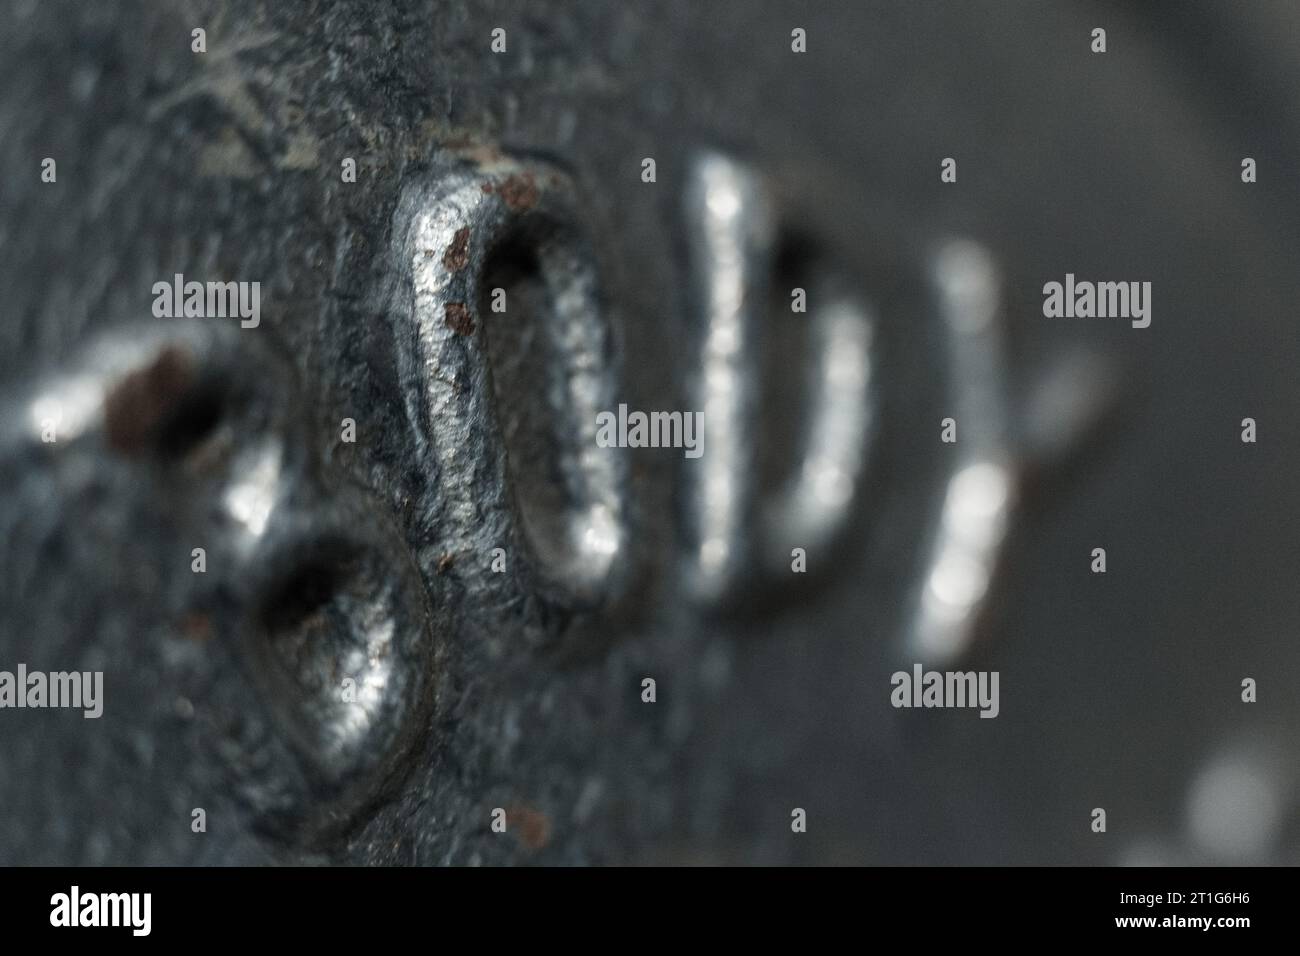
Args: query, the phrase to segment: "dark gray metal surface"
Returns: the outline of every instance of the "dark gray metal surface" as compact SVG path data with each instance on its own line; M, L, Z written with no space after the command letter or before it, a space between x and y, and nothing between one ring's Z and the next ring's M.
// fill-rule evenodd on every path
M1155 5L1141 16L1111 4L437 3L10 3L0 33L0 436L0 666L105 671L104 717L70 711L0 710L0 863L829 863L1296 862L1300 712L1295 490L1300 343L1295 332L1299 49L1288 3ZM700 353L699 259L688 185L711 150L759 176L790 260L772 267L777 292L830 274L872 313L873 441L843 529L809 554L805 579L773 577L771 554L748 554L726 602L702 603L690 588L691 502L680 449L629 453L625 480L547 500L547 401L524 384L547 379L543 322L512 330L467 301L497 357L466 357L453 327L420 316L402 240L414 199L498 163L556 171L562 219L599 287L601 396L641 409L690 409ZM1002 674L1000 716L891 709L889 675L916 660L916 599L955 464L937 438L970 367L954 363L935 251L953 236L976 241L1000 276L1003 382L1005 386L1014 502L993 588L959 661ZM770 329L754 348L756 480L769 489L806 435L808 362ZM545 551L555 516L584 494L627 503L619 588L573 597L601 573ZM1039 290L1067 273L1153 282L1153 324L1044 318ZM152 285L173 276L262 282L262 324L151 318ZM84 428L52 449L31 436L33 402L91 394ZM337 678L354 672L383 689L367 707L339 703ZM508 575L492 574L489 542L514 535ZM460 423L427 412L467 389L470 410ZM506 229L505 196L471 218ZM430 383L430 369L463 371L463 391ZM1090 549L1107 548L1108 574L1089 574ZM1089 52L1092 27L1108 29L1108 53ZM1259 160L1259 183L1241 183L1243 156ZM940 183L939 162L957 157L958 183ZM1258 444L1238 440L1245 416L1259 420ZM792 27L808 30L808 54L791 53ZM468 252L470 271L490 270L486 247ZM1090 832L1091 808L1107 808L1108 832ZM1259 681L1259 703L1240 701L1243 677ZM791 833L791 808L807 809L808 833ZM58 158L57 182L40 182L45 156ZM207 53L190 51L193 28L207 29ZM507 29L507 52L490 52L493 28ZM206 548L206 574L191 572L192 548ZM356 444L339 441L342 419L356 420ZM512 821L505 835L489 828L496 807ZM340 180L343 158L357 159L356 183ZM641 181L642 158L656 158L656 182Z

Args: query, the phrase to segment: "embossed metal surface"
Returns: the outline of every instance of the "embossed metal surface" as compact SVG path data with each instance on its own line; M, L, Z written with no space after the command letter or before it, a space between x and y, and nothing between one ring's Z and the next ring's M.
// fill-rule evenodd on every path
M11 2L0 37L0 581L0 666L104 672L104 712L0 710L0 863L940 863L1295 862L1300 605L1294 600L1299 342L1293 328L1298 56L1289 5L922 4L590 3L87 4ZM891 707L890 676L920 663L1001 673L998 719ZM1151 280L1153 324L1044 317L1040 289L1067 274ZM703 453L593 445L596 415L619 407L704 412ZM261 284L261 321L151 316L152 285L174 277ZM1104 61L1087 49L1099 22L1112 41ZM1241 156L1259 158L1259 182L1239 179ZM1243 417L1259 420L1258 444L1238 440ZM1107 574L1088 573L1092 548L1108 550ZM1241 702L1243 677L1259 680L1259 703ZM1087 814L1101 805L1110 829L1092 833ZM41 158L58 158L57 181L41 182ZM958 159L957 182L940 181L942 158ZM791 52L794 26L807 29L808 53Z

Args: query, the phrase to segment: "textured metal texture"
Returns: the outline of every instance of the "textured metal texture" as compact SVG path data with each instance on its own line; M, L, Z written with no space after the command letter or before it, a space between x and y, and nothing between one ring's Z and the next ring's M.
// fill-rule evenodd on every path
M497 547L526 568L502 574L510 589L489 599L491 604L514 609L541 598L561 608L605 603L616 588L627 536L627 491L622 458L586 449L590 423L616 400L619 379L590 253L578 233L571 186L560 171L494 156L472 155L466 159L445 158L407 187L396 217L394 259L410 270L390 306L402 377L407 384L407 411L421 468L440 492L419 517L416 532L433 550L469 558L471 571ZM518 291L492 283L509 264L536 277L541 307L521 321L504 310L497 319L477 301L484 290ZM524 340L542 374L536 394L526 394L517 364L504 364L491 379L489 336L512 340L517 355ZM536 435L524 434L510 456L500 419L518 433L519 405L540 405ZM530 487L523 473L508 481L509 462L544 472ZM510 623L527 633L546 631L546 621L522 621L516 610ZM552 482L559 488L549 509L535 502Z
M1296 862L1300 715L1295 490L1300 347L1293 324L1300 54L1292 5L1023 3L501 3L13 2L0 33L0 668L104 671L104 712L0 710L0 863L241 864ZM593 414L621 403L637 409L712 409L700 460L669 447L598 456L581 438ZM1001 672L1000 716L891 708L890 674L919 660ZM1044 318L1039 290L1068 273L1152 281L1153 324ZM151 318L152 286L175 276L261 284L261 320ZM789 322L792 287L809 291L809 313ZM939 442L944 417L958 419L962 442ZM1089 574L1088 553L1108 550L1108 573ZM1258 444L1238 440L1245 416L1259 420ZM1243 156L1259 159L1259 182L1240 181ZM1095 26L1108 29L1110 52L1089 52ZM1244 677L1259 680L1259 703L1241 702ZM1091 808L1108 810L1108 832L1089 830ZM957 157L958 182L940 181L942 158ZM808 53L791 52L791 28L807 29ZM806 549L807 573L791 574L791 549ZM57 158L57 182L41 182L42 158ZM791 809L807 810L807 833L791 832Z

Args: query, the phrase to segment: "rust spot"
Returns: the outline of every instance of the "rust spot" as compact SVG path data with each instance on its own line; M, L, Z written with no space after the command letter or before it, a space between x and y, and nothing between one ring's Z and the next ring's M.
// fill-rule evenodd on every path
M518 211L524 211L530 209L536 205L539 199L539 191L537 187L535 176L531 173L513 174L501 183L497 190L502 199L511 210Z
M444 574L451 569L455 561L455 556L450 553L445 553L440 556L436 565L436 570L439 575Z
M469 261L468 245L470 233L470 227L461 227L455 234L452 242L447 248L442 260L444 265L449 271L456 272L465 268Z
M173 412L177 403L191 390L194 381L195 363L190 354L176 346L168 346L159 352L151 364L128 375L112 389L105 399L105 432L110 447L127 454L136 454L144 450L167 416Z
M530 806L522 804L513 804L506 808L508 828L516 833L517 838L524 848L531 851L536 851L543 848L549 843L552 833L551 821L544 813Z
M200 643L210 640L212 636L212 623L210 618L205 614L197 612L191 612L181 619L180 626L181 634L185 639Z
M458 302L446 303L444 324L456 334L468 336L473 333L475 328L470 312L464 303Z

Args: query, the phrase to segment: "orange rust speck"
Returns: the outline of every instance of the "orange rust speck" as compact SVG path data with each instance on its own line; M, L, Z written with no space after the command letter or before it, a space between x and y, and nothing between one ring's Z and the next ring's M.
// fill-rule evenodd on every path
M168 346L159 352L151 364L127 375L105 398L105 430L108 443L117 450L129 454L139 453L146 448L152 435L177 402L192 387L195 371L193 357L177 346Z
M507 810L507 819L522 845L531 852L544 848L549 842L552 834L551 822L545 814L529 805L511 805Z
M198 642L205 642L212 637L212 623L210 618L205 614L197 612L192 612L184 616L180 623L181 632L186 639Z
M446 303L444 324L456 334L469 336L475 328L470 312L464 303L458 302Z
M468 245L470 233L469 227L461 227L455 234L452 242L445 251L443 258L443 264L449 271L456 272L465 268L469 261Z
M535 177L531 172L521 174L513 174L500 184L498 193L509 208L515 211L524 211L530 209L536 205L540 196Z

